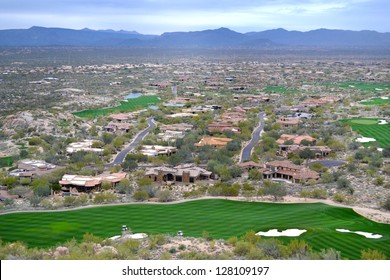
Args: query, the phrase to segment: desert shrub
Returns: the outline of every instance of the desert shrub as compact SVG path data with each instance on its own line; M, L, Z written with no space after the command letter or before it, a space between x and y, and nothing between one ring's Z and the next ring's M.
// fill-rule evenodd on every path
M341 194L337 193L333 196L333 200L337 202L342 203L346 201L347 199L347 197Z
M387 210L390 210L390 196L388 196L384 203L382 205L383 208Z
M133 198L137 201L144 201L149 199L149 196L147 192L145 191L137 191L133 194Z
M361 253L361 259L364 260L385 260L387 259L385 255L381 252L376 250L370 249L366 249L368 250L363 250Z
M157 192L157 195L159 202L168 202L173 200L173 197L171 191L167 190L165 190Z
M119 198L113 193L106 192L103 192L96 194L93 200L93 203L98 204L110 203L114 202Z

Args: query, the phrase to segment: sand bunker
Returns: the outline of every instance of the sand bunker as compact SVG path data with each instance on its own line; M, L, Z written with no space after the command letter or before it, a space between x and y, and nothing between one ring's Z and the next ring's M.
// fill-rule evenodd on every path
M388 97L381 97L381 99L382 99L386 100L390 98ZM379 90L381 90L380 88Z
M143 239L148 237L148 235L144 233L138 233L134 234L127 234L123 236L121 235L114 236L109 238L111 240L117 240L122 238L123 239Z
M382 125L387 124L389 123L385 120L379 120L379 123L377 124Z
M373 142L377 140L375 138L361 137L359 138L358 138L354 141L362 143Z
M383 237L383 236L379 234L375 234L366 232L358 231L352 231L344 229L336 229L336 231L340 232L349 233L353 233L364 236L364 237L372 239L378 239Z
M256 233L256 235L265 236L276 237L283 236L294 237L299 236L307 231L308 230L293 229L289 229L281 231L281 232L276 229L272 229L265 232L260 232Z

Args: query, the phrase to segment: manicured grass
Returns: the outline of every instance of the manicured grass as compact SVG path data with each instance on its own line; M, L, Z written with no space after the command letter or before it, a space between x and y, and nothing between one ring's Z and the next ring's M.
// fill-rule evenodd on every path
M13 157L9 156L7 157L0 157L0 167L9 167L13 165Z
M294 94L299 93L299 91L294 89L289 89L282 86L268 86L262 90L263 92L272 93L277 93L290 94Z
M159 103L160 99L156 96L141 96L136 98L127 99L127 101L120 101L121 105L111 108L106 108L98 110L86 110L78 112L72 113L76 116L83 118L95 118L99 116L103 116L114 113L134 111L135 110L145 108L151 105Z
M335 207L320 203L306 204L283 204L244 202L233 201L221 199L207 199L176 204L140 204L87 208L79 210L57 212L14 213L0 216L0 237L4 242L25 241L29 246L44 247L54 246L74 238L80 241L86 232L105 238L118 235L123 224L127 225L135 233L144 232L150 234L170 234L175 235L178 230L182 230L186 236L201 237L204 231L208 232L211 237L228 239L233 236L241 236L249 231L265 231L276 228L280 230L292 228L307 229L306 233L296 238L308 241L315 250L319 250L323 248L334 248L342 252L342 257L352 259L359 259L361 250L370 248L382 251L390 259L390 225L382 224L371 221L359 215L349 208ZM368 239L357 234L336 232L337 228L374 233L384 235L379 239ZM278 237L282 241L287 242L293 239L292 237Z
M390 103L390 96L388 99L378 98L373 98L368 101L359 102L361 103L359 104L368 105L380 105Z
M376 119L353 119L349 121L351 122L349 123L357 124L368 125L377 124L378 122L378 120Z
M347 122L351 126L353 130L359 132L359 134L365 137L374 138L378 141L380 147L384 148L385 147L390 146L390 124L378 125L378 119L356 118L357 119L342 120L342 122Z
M337 86L341 88L345 88L359 90L363 91L376 92L380 92L388 90L390 90L390 85L386 84L372 83L366 83L362 82L350 81L351 82L347 82L341 83L337 85L328 85L331 86Z

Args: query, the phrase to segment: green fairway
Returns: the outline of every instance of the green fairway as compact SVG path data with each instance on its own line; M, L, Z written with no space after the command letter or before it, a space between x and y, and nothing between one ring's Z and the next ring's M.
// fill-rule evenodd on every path
M109 114L123 112L127 112L145 108L151 105L159 103L160 99L156 96L139 96L141 97L127 99L127 101L120 101L121 105L111 108L106 108L98 110L86 110L78 112L72 113L76 116L83 118L95 118L99 116L104 116Z
M342 122L347 122L351 126L353 130L359 132L360 135L371 138L375 138L378 143L380 147L384 148L385 147L390 146L390 124L378 124L379 119L362 118L357 118L355 119L342 120Z
M353 81L349 82L345 82L338 85L339 87L344 88L355 89L363 91L379 92L386 91L390 90L390 85L384 84L372 83L356 82Z
M170 234L175 235L178 230L182 230L186 236L201 237L204 231L208 232L211 237L226 239L233 236L240 236L251 230L257 231L267 231L272 228L281 230L293 228L306 229L307 232L296 238L305 240L311 244L316 251L325 248L334 248L342 252L342 257L352 259L359 259L361 250L370 248L382 251L390 259L390 225L382 224L371 221L359 215L349 208L334 207L320 203L306 204L283 204L242 202L219 199L206 199L176 204L139 204L88 208L77 210L57 212L14 213L0 216L0 236L3 242L24 241L30 246L41 247L55 246L73 238L81 241L83 234L88 232L101 237L106 238L120 234L121 227L124 223L135 233L144 232L148 234ZM369 239L356 234L336 232L336 228L380 234L384 237L377 239ZM293 237L277 237L283 241L290 241Z
M299 91L294 89L289 89L282 86L268 86L262 90L263 92L270 93L275 93L290 94L294 94L299 93Z
M385 104L390 102L390 97L386 96L383 97L385 98L373 98L368 101L366 101L360 102L360 104L367 105L380 105Z

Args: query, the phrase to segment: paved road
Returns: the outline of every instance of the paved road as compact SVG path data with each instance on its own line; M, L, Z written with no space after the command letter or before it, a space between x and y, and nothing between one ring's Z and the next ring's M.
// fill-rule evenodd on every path
M148 127L139 133L133 140L128 147L121 151L116 157L113 162L110 163L105 165L107 167L111 167L115 165L121 164L128 153L135 148L140 141L148 134L148 132L156 126L156 124L153 119L153 117L150 117L147 119Z
M260 112L262 113L259 113L260 123L258 127L254 130L252 134L252 138L248 145L246 146L242 149L240 162L245 162L243 161L249 160L252 152L253 147L258 143L260 139L260 135L264 127L264 117L265 113L264 112Z

